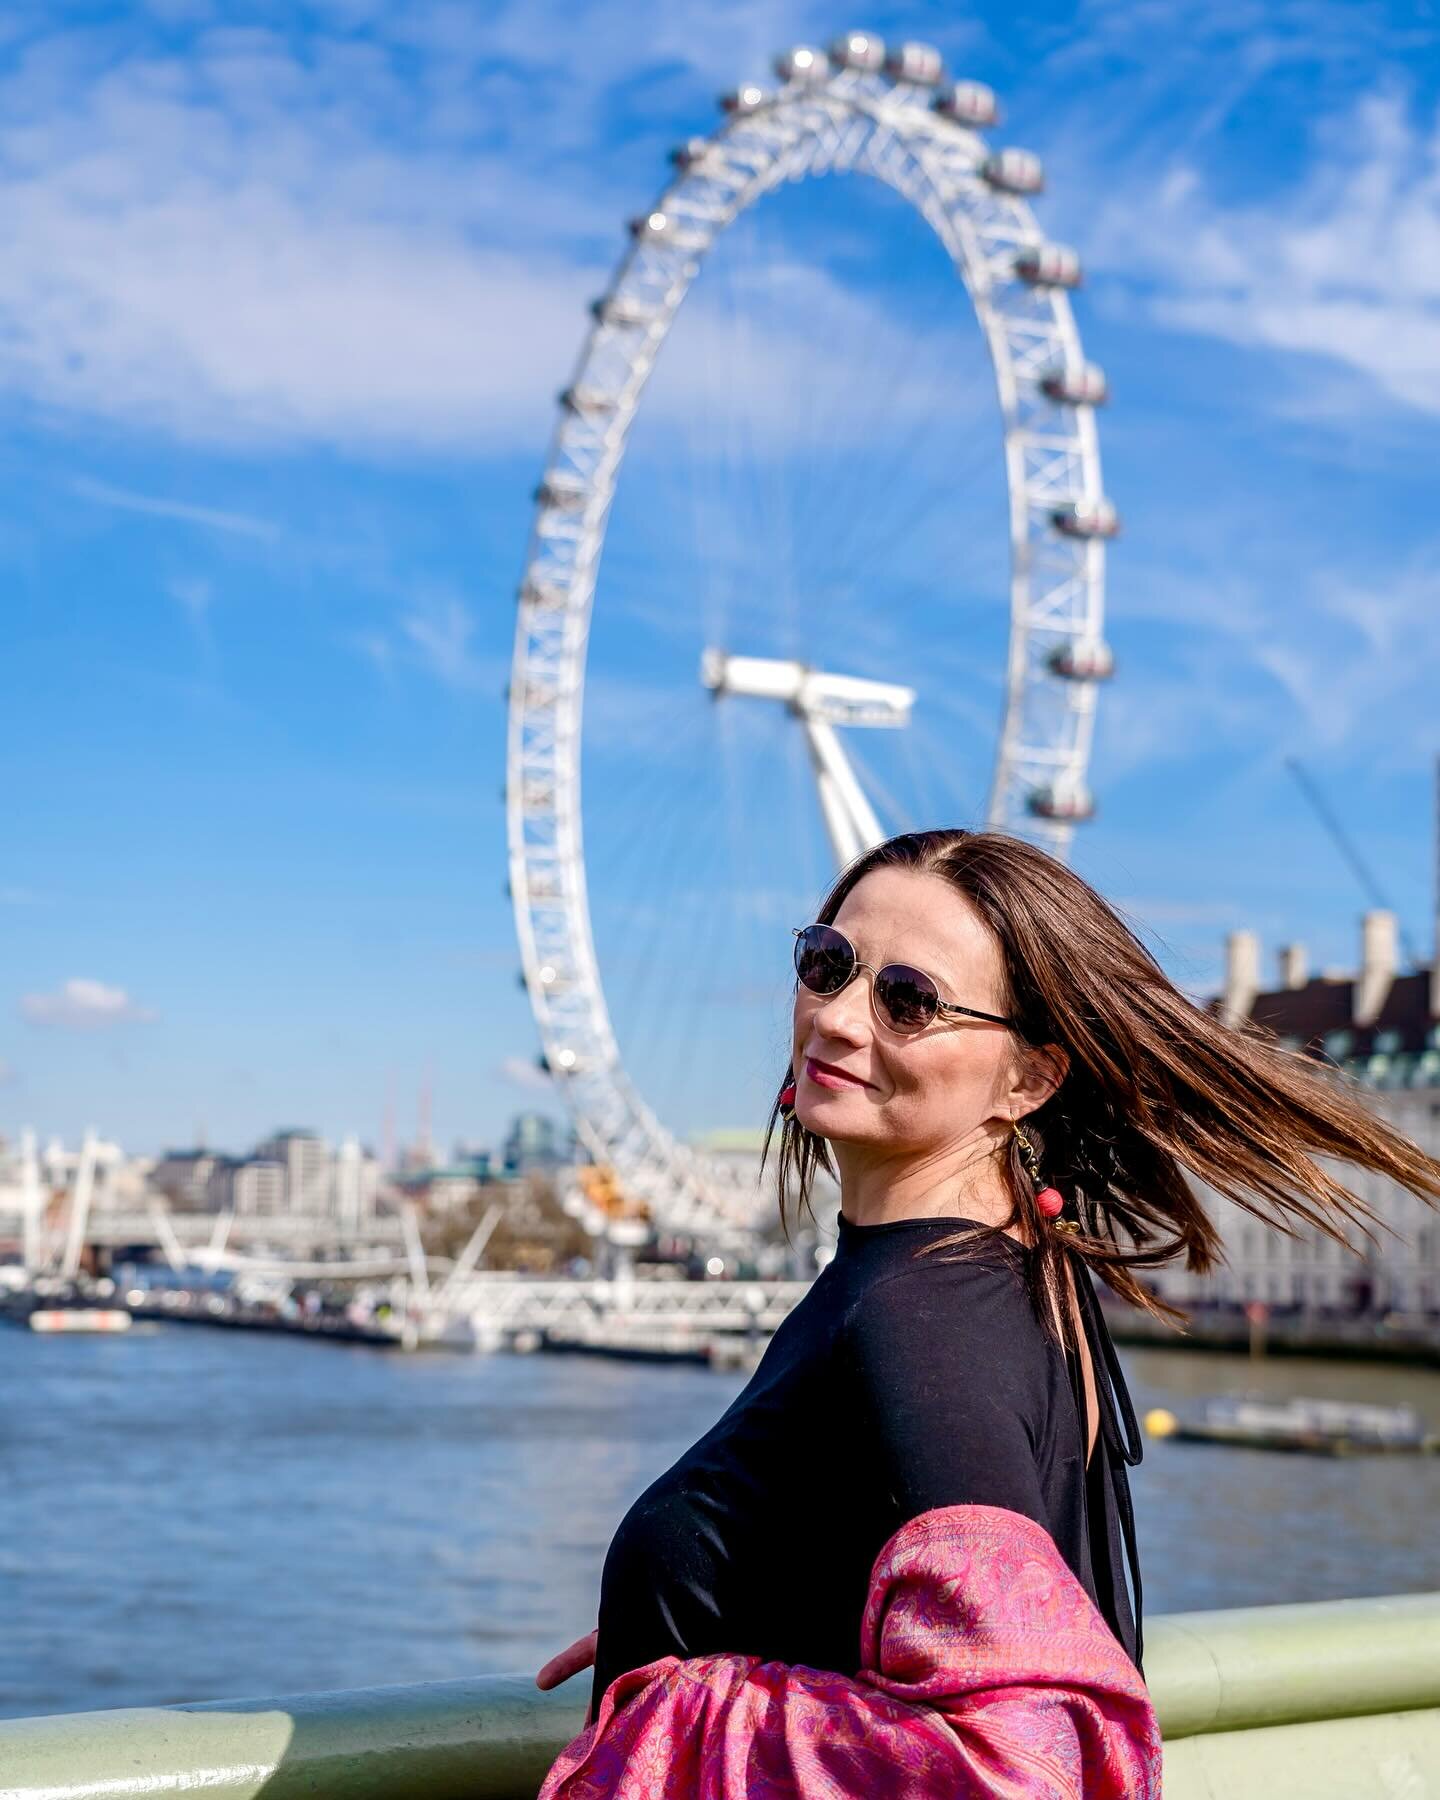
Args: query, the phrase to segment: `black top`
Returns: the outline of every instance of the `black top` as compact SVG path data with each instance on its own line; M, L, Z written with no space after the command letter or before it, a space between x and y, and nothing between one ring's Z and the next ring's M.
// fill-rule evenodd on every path
M750 1381L717 1423L633 1503L610 1544L602 1576L594 1703L617 1674L662 1656L734 1652L854 1674L859 1666L860 1628L873 1559L900 1524L936 1506L974 1502L1007 1507L1041 1523L1132 1659L1141 1664L1140 1581L1125 1465L1139 1462L1142 1448L1125 1382L1086 1269L1072 1259L1100 1403L1101 1426L1087 1473L1081 1363L1041 1325L1023 1281L1028 1249L1006 1236L983 1248L916 1256L914 1252L975 1222L948 1216L857 1227L841 1214L836 1254L775 1333ZM1128 1553L1134 1602L1127 1593L1123 1566Z

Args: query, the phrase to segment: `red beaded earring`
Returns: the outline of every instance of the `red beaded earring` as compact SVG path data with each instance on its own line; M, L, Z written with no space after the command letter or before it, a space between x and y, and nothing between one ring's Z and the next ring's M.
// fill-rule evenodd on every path
M1017 1121L1012 1121L1012 1131L1018 1143L1022 1159L1036 1188L1035 1200L1037 1208L1044 1218L1057 1221L1064 1208L1064 1196L1054 1185L1043 1185L1039 1162L1032 1143Z

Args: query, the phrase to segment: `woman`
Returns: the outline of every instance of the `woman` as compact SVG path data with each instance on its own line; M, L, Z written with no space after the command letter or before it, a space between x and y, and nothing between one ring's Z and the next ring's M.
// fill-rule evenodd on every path
M1036 847L998 834L949 830L906 834L876 846L843 871L813 925L798 931L791 1056L765 1144L781 1120L780 1211L806 1204L817 1164L839 1179L837 1253L775 1335L751 1381L718 1423L642 1494L620 1525L603 1566L598 1628L550 1662L536 1679L547 1688L593 1664L592 1711L609 1730L644 1683L616 1681L659 1660L730 1655L868 1680L861 1631L901 1534L927 1518L958 1532L1004 1524L1020 1535L1036 1527L1136 1672L1142 1667L1141 1583L1126 1473L1142 1450L1123 1377L1091 1286L1091 1270L1130 1304L1181 1321L1136 1275L1179 1257L1196 1273L1213 1267L1220 1241L1186 1171L1281 1230L1303 1220L1342 1242L1347 1223L1367 1231L1374 1212L1319 1165L1321 1156L1383 1172L1430 1202L1440 1198L1440 1168L1313 1063L1246 1024L1234 1029L1184 998L1120 918L1083 880Z

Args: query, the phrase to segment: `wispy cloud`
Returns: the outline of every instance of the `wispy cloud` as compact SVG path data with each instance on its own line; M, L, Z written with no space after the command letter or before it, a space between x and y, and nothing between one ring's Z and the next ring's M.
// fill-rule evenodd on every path
M429 582L414 587L398 604L393 627L364 627L342 636L342 645L368 663L378 675L389 681L406 670L416 672L459 693L489 693L499 700L508 665L500 656L477 648L474 614L459 593L444 583Z
M168 593L186 613L198 629L206 621L213 596L212 582L203 578L175 578L166 585Z
M245 514L122 489L101 481L79 476L70 482L71 490L81 498L103 506L160 518L167 518L219 532L265 540L274 539L278 534L277 527L268 521Z
M73 978L64 982L54 992L26 994L20 1001L21 1017L33 1024L83 1030L100 1028L126 1022L148 1022L157 1016L153 1011L137 1004L124 989L86 978Z
M594 156L604 138L654 140L649 180L663 178L665 141L725 82L764 72L771 53L824 8L742 0L721 17L691 0L622 13L613 5L501 5L472 20L444 5L406 7L404 17L329 11L315 32L182 27L184 51L143 50L102 33L62 32L40 42L0 92L0 193L9 249L0 272L0 385L49 412L88 416L202 443L424 450L543 439L548 405L587 322L583 304L602 287L624 243L620 222L646 199L620 162ZM782 377L807 339L803 320L820 274L766 268L766 286L794 307L749 344L767 440L793 419ZM679 417L714 369L717 319L698 299L661 385ZM930 405L930 387L921 377L889 396L899 413ZM885 318L879 311L866 321L884 351Z
M417 666L447 686L467 690L499 687L503 666L499 658L482 656L473 649L474 622L469 610L460 597L440 590L420 600L404 613L399 624L400 640Z
M1176 157L1163 172L1118 178L1091 234L1090 258L1120 284L1134 286L1138 305L1161 325L1296 358L1319 359L1363 376L1389 403L1440 414L1440 120L1417 115L1407 93L1392 79L1345 110L1318 121L1312 154L1298 179L1257 199L1225 200L1195 161Z
M336 16L313 38L190 26L183 55L129 47L104 33L61 32L34 47L0 89L0 193L10 250L0 271L0 384L34 405L209 443L446 446L543 428L547 396L571 351L598 273L572 245L583 220L563 186L551 191L495 149L495 136L535 126L533 107L548 103L483 40L505 37L503 21L480 23L447 46L436 39L447 11L420 7L411 43L357 36ZM191 516L224 530L253 528L202 507ZM547 101L558 116L579 99L573 84ZM546 60L555 73L568 33L561 32ZM573 231L562 252L554 244L568 211ZM161 511L115 492L91 497Z

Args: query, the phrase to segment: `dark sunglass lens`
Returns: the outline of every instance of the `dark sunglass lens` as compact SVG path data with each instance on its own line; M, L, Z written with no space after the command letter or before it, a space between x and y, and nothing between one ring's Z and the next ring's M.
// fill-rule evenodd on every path
M922 1027L935 1017L938 1009L939 994L933 982L922 972L904 965L887 965L878 975L875 985L876 997L886 1017L897 1030L912 1031Z
M795 966L800 981L811 991L822 994L837 991L848 979L853 969L853 951L842 935L828 927L819 925L806 928L796 939Z

